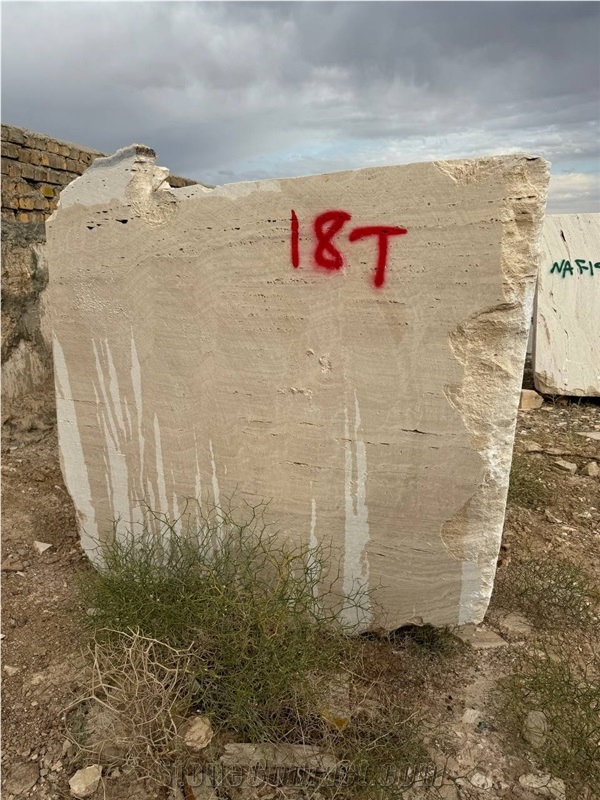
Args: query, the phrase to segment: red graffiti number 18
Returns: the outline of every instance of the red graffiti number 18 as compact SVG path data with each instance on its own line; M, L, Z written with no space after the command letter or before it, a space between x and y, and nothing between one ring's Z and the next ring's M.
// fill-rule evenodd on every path
M347 212L339 210L331 210L318 215L313 222L313 231L315 239L315 245L313 253L314 264L319 268L334 271L340 270L344 264L344 259L342 253L334 243L334 237L339 234L344 225L351 220L351 215ZM377 260L373 280L374 286L378 288L384 285L385 280L389 242L389 237L401 235L408 233L407 228L390 226L374 225L354 228L349 234L348 238L351 243L367 237L376 237L378 249ZM298 268L300 264L299 245L299 220L294 210L291 210L291 260L293 268Z

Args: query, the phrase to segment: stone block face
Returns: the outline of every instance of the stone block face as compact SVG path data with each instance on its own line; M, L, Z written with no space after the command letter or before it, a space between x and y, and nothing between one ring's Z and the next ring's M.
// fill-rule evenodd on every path
M543 394L577 396L600 396L600 214L575 214L571 215L548 215L544 221L542 245L542 258L537 288L533 354L535 387Z
M382 623L391 629L408 622L459 624L480 622L488 605L500 542L547 183L547 163L525 156L408 165L218 187L168 188L150 150L133 146L95 164L62 192L60 207L48 224L49 303L53 341L61 456L66 483L77 507L83 546L94 560L102 559L96 544L109 538L114 518L127 528L143 520L143 504L177 517L187 496L218 506L233 497L255 503L270 499L269 517L292 541L331 542L340 554L344 593L368 584L387 613ZM364 627L377 622L371 610L358 620Z

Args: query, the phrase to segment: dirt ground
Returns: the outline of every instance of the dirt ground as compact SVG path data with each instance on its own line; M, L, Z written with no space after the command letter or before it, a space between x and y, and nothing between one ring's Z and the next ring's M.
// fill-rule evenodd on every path
M3 779L4 797L57 798L69 797L68 780L79 765L65 732L64 710L85 687L85 660L82 655L82 633L72 615L78 577L90 568L79 547L75 515L63 482L58 461L56 433L54 427L29 428L4 437L2 465L3 503L2 589ZM499 571L506 570L515 554L526 545L566 556L600 575L600 478L585 475L588 463L600 461L600 440L578 434L600 431L600 404L593 402L546 401L541 409L519 413L515 453L539 462L551 493L545 508L535 510L514 506L508 507ZM492 603L484 628L503 637L498 647L468 647L445 674L444 689L431 692L432 747L451 754L447 764L450 773L469 777L443 787L442 798L504 797L525 800L546 796L566 796L523 786L518 778L540 772L516 742L509 747L486 713L487 698L499 677L506 672L512 650L518 649L521 635L503 627L503 612ZM107 777L94 797L121 799L152 796L118 773ZM555 463L560 459L578 465L575 475ZM35 541L52 545L41 554L36 550Z

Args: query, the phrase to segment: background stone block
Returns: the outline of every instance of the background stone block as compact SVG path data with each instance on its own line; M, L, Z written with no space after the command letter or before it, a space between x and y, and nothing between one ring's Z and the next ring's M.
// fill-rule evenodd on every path
M600 214L547 215L543 225L542 258L536 300L534 348L534 381L539 392L553 395L600 396Z

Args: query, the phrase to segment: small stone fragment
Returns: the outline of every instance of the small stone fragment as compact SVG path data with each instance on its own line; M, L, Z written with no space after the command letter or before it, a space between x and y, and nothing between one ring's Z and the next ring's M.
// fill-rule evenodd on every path
M2 571L15 572L19 572L23 570L25 566L21 562L15 561L5 560L2 564L0 568Z
M464 642L476 649L489 649L506 646L507 642L498 635L492 631L482 627L477 627L471 624L468 624L457 630L455 635Z
M530 453L535 453L542 452L543 448L538 443L534 442L530 442L525 445L525 452Z
M536 794L540 796L552 798L556 800L565 800L566 796L565 782L548 774L535 775L533 774L528 774L519 777L519 784L525 788L532 790Z
M523 389L521 391L519 409L523 411L539 409L543 406L544 400L542 396L533 390Z
M500 627L503 633L510 636L521 637L527 636L532 632L532 627L528 620L522 615L515 612L511 612L504 617L500 623Z
M600 440L600 431L588 431L584 432L577 432L577 435L596 440Z
M600 467L597 462L590 462L584 467L583 472L590 477L600 477Z
M479 720L480 716L480 712L476 709L471 708L467 708L464 712L462 718L462 722L468 724L475 724Z
M549 509L545 509L544 514L547 520L555 524L562 524L562 521L551 513Z
M40 777L39 768L37 763L27 762L19 764L12 769L6 780L4 788L8 794L19 795L29 791L36 783Z
M575 474L577 470L577 464L561 459L557 459L554 463L561 469L570 473Z
M97 789L101 779L102 771L102 767L98 765L94 765L78 770L69 781L69 785L71 793L74 797L81 798L85 798L91 796Z
M34 541L33 544L34 547L40 555L41 555L53 546L52 544L38 541Z
M534 710L528 713L523 725L522 734L523 738L532 745L536 749L542 747L546 740L546 735L548 728L547 720L545 715L542 711Z
M15 675L19 672L19 668L7 665L4 665L3 668L7 675L11 677Z
M491 778L483 773L479 772L476 772L471 775L470 779L470 783L477 788L482 789L491 789L493 786L493 782Z
M209 718L203 717L197 717L192 719L186 720L181 729L180 734L186 746L191 750L196 751L200 751L206 748L210 743L214 735Z

